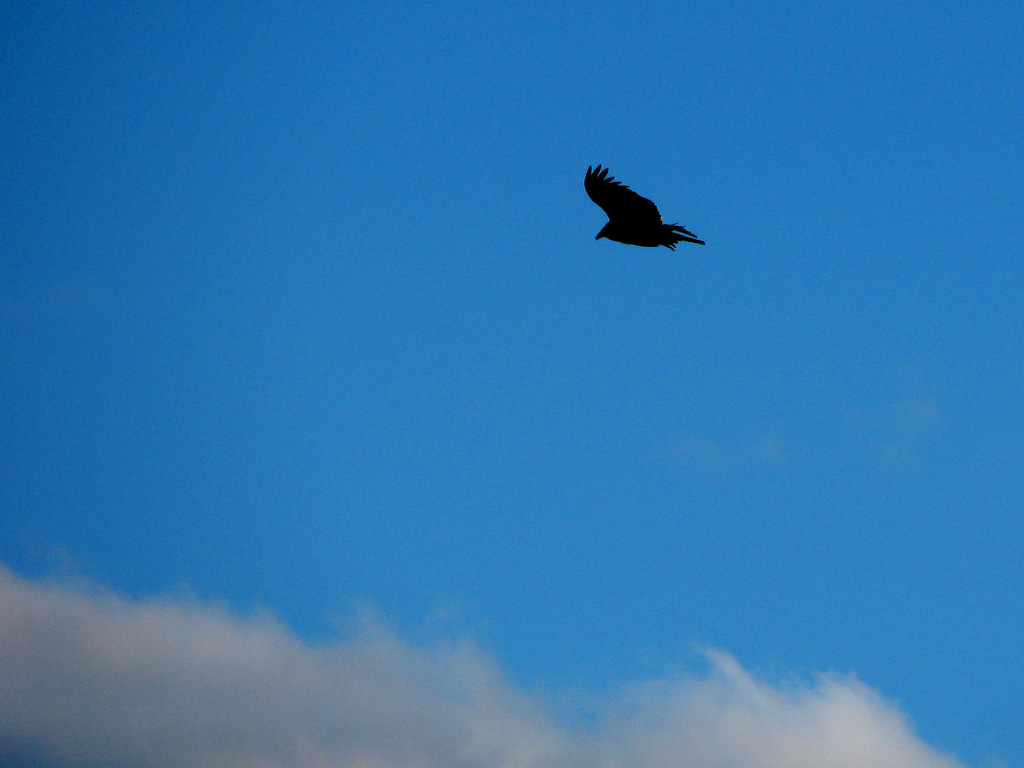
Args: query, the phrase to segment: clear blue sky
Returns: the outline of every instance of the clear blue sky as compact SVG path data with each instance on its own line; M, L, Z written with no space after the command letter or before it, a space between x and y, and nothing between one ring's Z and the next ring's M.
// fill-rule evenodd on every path
M5 3L0 13L0 254L0 563L32 586L68 569L130 601L185 594L242 614L267 610L304 643L334 643L335 619L371 605L400 636L429 644L435 623L480 645L512 684L532 696L602 701L627 685L693 668L697 647L719 648L764 681L849 672L908 716L921 740L969 765L1024 766L1024 354L1024 228L1024 14L1019 3L865 3L230 3ZM586 166L599 163L708 243L668 252L593 240L606 218L582 190Z

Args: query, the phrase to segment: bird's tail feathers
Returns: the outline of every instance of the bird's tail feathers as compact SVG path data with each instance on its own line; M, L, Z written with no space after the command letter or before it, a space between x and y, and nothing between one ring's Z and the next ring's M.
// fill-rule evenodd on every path
M675 224L666 225L673 234L673 236L680 240L698 244L705 245L705 242L699 239L691 232L681 225ZM668 246L674 250L674 245Z

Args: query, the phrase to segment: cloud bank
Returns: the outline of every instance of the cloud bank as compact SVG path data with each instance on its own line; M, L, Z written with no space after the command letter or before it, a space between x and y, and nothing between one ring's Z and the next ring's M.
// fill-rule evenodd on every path
M960 764L920 741L897 709L852 677L821 676L811 683L779 688L753 678L725 653L709 651L710 672L698 677L655 680L633 685L607 703L607 715L593 728L575 731L560 726L547 707L507 682L493 660L469 641L419 648L372 624L354 637L323 645L309 645L269 616L242 616L184 599L131 600L69 582L26 580L0 565L0 763L55 768L485 768L955 768Z

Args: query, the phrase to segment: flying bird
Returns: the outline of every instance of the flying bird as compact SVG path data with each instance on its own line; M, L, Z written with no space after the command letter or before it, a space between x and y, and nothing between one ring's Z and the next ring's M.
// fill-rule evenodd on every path
M595 169L588 167L585 179L585 188L590 198L606 212L609 220L594 239L605 238L627 244L650 247L665 246L674 251L677 242L684 241L704 245L704 241L698 239L685 228L677 224L664 224L657 206L652 201L641 196L609 175L608 170L600 165Z

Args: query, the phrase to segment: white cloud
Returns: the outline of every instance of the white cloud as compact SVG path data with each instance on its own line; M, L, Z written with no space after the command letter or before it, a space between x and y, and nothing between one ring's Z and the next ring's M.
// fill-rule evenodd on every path
M897 766L901 768L954 768L958 762L929 748L913 734L904 715L853 677L820 676L813 685L772 686L756 680L729 655L715 651L708 651L713 673L704 679L646 682L632 694L635 712L620 725L610 726L607 741L615 750L628 749L630 764L646 766L682 765L691 768L757 766L761 768L849 768Z
M919 741L900 712L856 679L824 676L812 684L778 688L754 679L726 654L710 651L711 673L700 677L651 681L633 686L608 705L609 715L595 729L573 732L557 725L544 706L508 683L488 656L468 641L421 649L372 624L355 638L320 646L310 646L268 616L245 617L180 599L133 601L63 582L25 580L0 566L0 759L18 754L57 768L85 766L175 768L284 768L340 766L347 768L584 768L819 768L955 768L958 764Z

